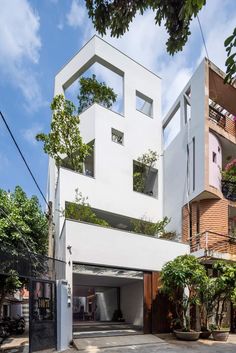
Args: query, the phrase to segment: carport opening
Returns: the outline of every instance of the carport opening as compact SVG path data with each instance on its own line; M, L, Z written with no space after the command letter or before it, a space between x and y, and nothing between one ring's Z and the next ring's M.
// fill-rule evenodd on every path
M81 337L120 335L138 334L142 333L143 325L143 272L93 266L73 264L73 332L74 338Z

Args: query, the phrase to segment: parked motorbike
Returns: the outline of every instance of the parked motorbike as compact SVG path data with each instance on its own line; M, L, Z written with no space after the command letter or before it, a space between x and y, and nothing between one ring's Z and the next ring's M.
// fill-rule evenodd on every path
M10 334L14 333L15 334L23 334L25 330L25 321L24 317L19 316L13 319L12 319L8 317L4 319L5 326L7 331L11 333Z
M1 343L5 340L3 339L5 339L10 336L10 333L9 328L5 321L4 320L0 320L0 338L2 338Z

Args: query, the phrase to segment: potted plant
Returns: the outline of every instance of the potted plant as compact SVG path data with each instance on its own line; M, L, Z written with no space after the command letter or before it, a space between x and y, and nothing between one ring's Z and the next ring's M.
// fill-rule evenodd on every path
M234 305L236 305L236 264L229 263L225 261L218 261L212 266L217 272L217 277L214 278L214 287L212 292L213 304L214 319L215 323L212 327L212 333L214 340L221 341L227 341L229 334L230 328L228 327L230 323L224 322L225 312L225 307L230 301Z
M192 306L200 304L200 291L202 287L207 279L207 275L205 269L193 255L182 255L164 265L161 273L162 291L167 294L170 300L174 303L178 320L180 324L180 330L173 330L177 338L183 340L197 340L201 332L191 329L190 310Z

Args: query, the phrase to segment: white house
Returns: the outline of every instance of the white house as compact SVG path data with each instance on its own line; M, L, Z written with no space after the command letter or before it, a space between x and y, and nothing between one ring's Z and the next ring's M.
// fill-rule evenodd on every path
M48 198L52 201L55 224L55 257L66 262L66 279L58 285L58 349L64 349L73 337L73 328L75 336L79 336L86 325L96 324L96 329L104 329L104 321L113 323L116 331L122 326L134 330L143 330L144 333L169 331L168 302L163 305L163 298L159 296L159 272L165 263L179 255L189 253L189 246L182 243L155 238L131 232L130 225L131 220L144 218L153 222L163 219L163 158L161 104L161 79L153 73L95 35L62 69L55 77L55 95L62 94L94 63L98 63L120 76L123 81L123 114L115 112L98 104L94 104L81 114L80 130L84 141L93 147L93 153L86 162L83 174L61 167L58 172L54 161L50 158L49 167ZM111 227L103 227L98 225L67 219L58 211L66 208L66 202L74 202L76 188L86 197L95 213L109 223ZM133 174L137 165L137 159L150 150L157 152L158 159L155 165L151 168L145 189L141 192L134 191Z

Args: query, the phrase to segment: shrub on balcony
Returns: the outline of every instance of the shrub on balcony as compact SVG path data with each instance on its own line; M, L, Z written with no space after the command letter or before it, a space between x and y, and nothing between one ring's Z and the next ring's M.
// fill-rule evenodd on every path
M110 226L109 225L109 223L103 219L98 217L92 209L90 205L87 201L87 198L83 197L82 193L79 193L77 188L75 191L76 191L75 202L66 202L66 206L65 209L64 214L66 218L85 222L90 223L97 224L106 227Z
M139 219L135 219L131 220L132 231L136 233L141 234L158 237L160 236L160 237L165 233L165 229L166 225L170 222L170 219L168 217L164 217L163 220L156 222L155 223L145 219L146 218Z
M236 159L234 159L225 166L224 170L222 170L222 180L226 181L230 181L231 182L236 183Z

